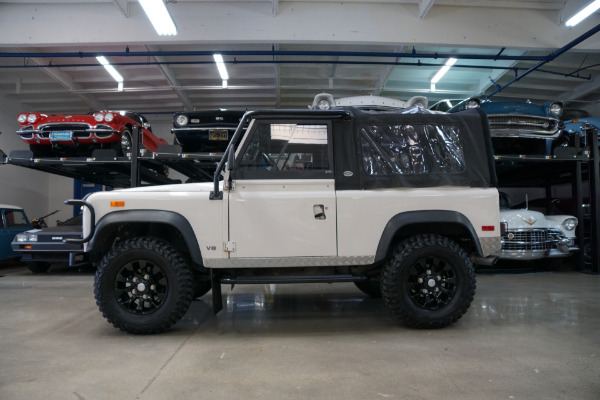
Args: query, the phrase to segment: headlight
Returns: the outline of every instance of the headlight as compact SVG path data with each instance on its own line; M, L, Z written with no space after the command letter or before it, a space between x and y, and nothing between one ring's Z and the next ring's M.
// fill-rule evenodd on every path
M24 233L20 233L15 236L15 241L18 242L37 242L38 237L37 234L33 233L23 232Z
M19 123L25 123L27 120L27 114L19 114L17 119Z
M467 109L478 108L480 105L479 101L474 99L469 99L465 105L465 106Z
M188 117L185 115L181 114L176 117L176 124L179 126L184 126L188 124Z
M578 222L577 218L567 218L562 224L563 228L569 231L571 231L575 229L578 223Z
M104 115L104 120L107 122L111 122L114 118L114 114L109 112Z
M98 122L102 122L104 118L104 117L103 113L98 112L93 115L95 120Z
M34 123L37 119L37 115L32 113L27 116L27 121L30 123Z
M317 108L321 110L328 110L331 108L331 104L328 100L324 99L321 99L317 104Z
M562 104L558 103L552 103L549 108L549 110L550 114L556 117L560 117L561 116L563 111L563 107Z

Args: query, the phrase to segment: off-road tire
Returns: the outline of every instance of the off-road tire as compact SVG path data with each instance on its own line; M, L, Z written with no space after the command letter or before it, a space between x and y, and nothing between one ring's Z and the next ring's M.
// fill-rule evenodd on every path
M158 239L147 237L140 237L123 241L111 249L102 259L95 276L94 291L97 305L105 318L117 328L128 333L141 334L149 334L163 332L180 320L189 308L192 300L192 275L186 262L176 249L169 244ZM143 295L147 296L145 301Z
M383 300L396 318L407 327L428 329L445 327L457 321L468 309L474 297L476 286L474 268L464 249L455 242L444 236L428 234L409 237L397 245L383 267L381 288Z
M26 262L26 264L29 270L34 273L45 273L50 269L51 265L49 262L37 261L29 261L31 262Z
M380 281L378 280L368 280L364 281L358 281L354 282L355 286L364 293L373 298L380 298L382 297Z

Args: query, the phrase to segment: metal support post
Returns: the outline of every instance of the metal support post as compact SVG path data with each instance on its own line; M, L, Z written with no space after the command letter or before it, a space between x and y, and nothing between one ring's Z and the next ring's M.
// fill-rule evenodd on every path
M141 186L140 171L139 158L138 160L140 145L140 134L138 126L134 126L132 130L132 137L131 162L131 187L137 187Z

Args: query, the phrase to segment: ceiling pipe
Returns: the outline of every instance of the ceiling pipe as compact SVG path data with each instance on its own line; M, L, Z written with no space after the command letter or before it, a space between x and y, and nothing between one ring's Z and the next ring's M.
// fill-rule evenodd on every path
M545 60L541 61L521 74L517 76L507 83L499 87L491 93L482 98L487 99L498 93L513 83L518 81L527 75L534 71L539 70L539 66L540 67L551 61L555 59L564 53L600 31L600 24L596 25L596 26L577 38L558 50L548 55Z
M450 57L469 60L493 60L516 61L540 61L545 60L547 56L516 56L488 55L443 53L417 53L416 51L400 53L388 52L360 52L338 51L291 51L269 50L267 51L218 51L224 56L320 56L384 58L398 58L402 57L413 58L442 59L446 59ZM144 51L132 52L127 49L125 52L66 52L44 53L0 53L0 58L25 58L30 57L53 58L96 58L97 56L114 57L140 57L173 56L212 56L215 52L214 50L206 51Z

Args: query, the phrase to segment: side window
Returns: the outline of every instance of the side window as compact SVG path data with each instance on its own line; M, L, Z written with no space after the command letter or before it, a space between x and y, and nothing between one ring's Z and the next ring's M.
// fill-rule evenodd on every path
M461 134L459 127L451 125L404 124L402 125L374 125L361 127L360 131L364 171L369 175L420 174L432 174L439 173L450 174L464 172L465 164Z
M16 210L6 210L5 213L6 223L8 228L17 227L27 227L28 225L24 212Z
M286 123L266 121L262 121L257 123L238 160L236 168L236 176L247 179L282 178L315 178L329 176L333 177L328 143L329 139L330 125L326 123Z

